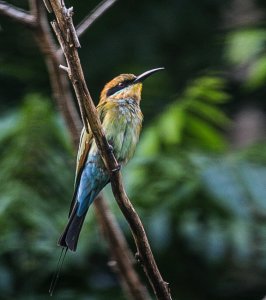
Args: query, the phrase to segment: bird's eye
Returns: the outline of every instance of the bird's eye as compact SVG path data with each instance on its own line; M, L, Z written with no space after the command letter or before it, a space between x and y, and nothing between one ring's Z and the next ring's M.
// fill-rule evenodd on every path
M116 86L115 86L111 88L107 91L107 97L108 97L114 94L119 91L123 90L128 84L128 82L127 81L124 81L117 83Z
M122 82L121 81L118 85L118 87L124 87L126 85Z

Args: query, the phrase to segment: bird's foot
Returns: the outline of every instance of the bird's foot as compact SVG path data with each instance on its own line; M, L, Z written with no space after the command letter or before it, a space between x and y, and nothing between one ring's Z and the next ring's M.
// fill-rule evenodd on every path
M121 166L119 163L113 170L112 168L112 172L115 172L113 173L120 171L121 170Z
M113 153L114 149L112 145L108 143L108 151L111 153Z
M117 172L121 170L121 166L122 165L118 164L117 165L113 170L112 168L112 172ZM109 143L108 144L108 149L109 153L113 154L114 150L113 146Z

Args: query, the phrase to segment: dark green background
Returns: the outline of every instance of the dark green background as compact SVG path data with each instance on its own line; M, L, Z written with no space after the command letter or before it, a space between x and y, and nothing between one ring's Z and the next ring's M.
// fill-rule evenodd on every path
M265 131L266 87L266 4L262 1L175 0L163 1L120 0L80 39L82 47L79 51L87 82L95 103L104 84L120 73L139 73L155 67L164 66L166 70L150 78L144 85L142 107L145 118L143 133L135 158L123 172L127 190L145 225L157 262L165 280L169 282L174 299L191 300L253 300L262 299L266 293L266 155ZM62 119L52 100L49 80L43 59L30 32L1 15L0 25L0 209L0 299L46 299L51 278L59 253L56 241L66 221L74 177L75 153ZM81 236L78 252L67 256L55 297L59 299L125 299L118 280L108 267L109 251L96 222L93 207ZM78 23L99 1L67 1L67 5L74 5L74 23ZM133 251L135 247L129 229L108 189L106 194ZM27 1L11 1L16 5L27 9ZM144 282L148 284L140 267L136 266Z

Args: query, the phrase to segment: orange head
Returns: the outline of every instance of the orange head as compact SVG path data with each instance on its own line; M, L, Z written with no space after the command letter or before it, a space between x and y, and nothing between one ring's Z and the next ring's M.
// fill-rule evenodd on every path
M138 102L141 100L142 82L151 75L156 72L165 69L163 68L153 69L145 72L138 76L131 74L122 74L116 77L106 84L104 88L101 93L100 102L107 100L133 99Z

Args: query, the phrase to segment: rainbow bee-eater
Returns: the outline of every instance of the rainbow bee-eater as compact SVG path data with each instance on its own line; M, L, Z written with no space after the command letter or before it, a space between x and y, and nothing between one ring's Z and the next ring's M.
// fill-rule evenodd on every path
M105 86L101 93L97 111L108 142L120 166L125 165L133 155L138 142L142 124L143 116L140 107L142 88L143 81L151 75L164 68L157 68L146 72L138 76L131 74L122 74L116 77L108 83ZM77 160L76 173L73 198L71 204L68 222L58 242L59 245L73 251L76 250L80 232L87 212L94 199L109 181L109 174L103 162L91 132L86 132L84 127L81 133L78 155Z

